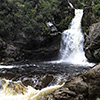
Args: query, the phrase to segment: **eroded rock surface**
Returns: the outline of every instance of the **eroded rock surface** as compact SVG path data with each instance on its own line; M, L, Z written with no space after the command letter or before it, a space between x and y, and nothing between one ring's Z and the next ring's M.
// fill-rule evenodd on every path
M28 86L32 86L33 80L32 82L32 78L24 77L22 80L23 85Z
M83 74L84 79L88 84L88 89L89 87L88 91L89 99L91 100L95 100L96 97L100 97L100 64L96 66L87 72L88 73Z
M100 97L100 64L97 65L92 68L92 69L85 73L77 77L75 77L66 82L64 86L56 90L50 94L46 96L43 100L95 100Z
M86 38L85 47L85 52L86 56L89 60L90 61L99 62L100 60L100 22L99 22L97 23L96 23L91 26L90 26L89 30L89 34Z
M46 75L40 78L40 79L35 86L36 89L41 89L46 87L46 85L47 87L49 83L53 80L53 76L49 74L46 74Z

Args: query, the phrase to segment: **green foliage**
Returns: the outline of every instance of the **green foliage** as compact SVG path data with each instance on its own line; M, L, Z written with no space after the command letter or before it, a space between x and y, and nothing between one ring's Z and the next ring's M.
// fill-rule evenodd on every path
M96 20L97 22L100 21L100 4L96 4L98 5L94 5L92 8L93 12L96 17Z
M60 30L66 30L68 28L69 24L70 23L72 19L71 16L66 17L68 18L62 20L60 23L59 27L57 28Z
M49 31L46 25L46 22L51 21L53 18L53 14L56 10L59 2L58 1L58 0L28 0L3 0L1 1L0 2L0 6L1 4L0 9L0 36L4 38L7 38L11 36L14 37L14 35L16 35L18 31L22 31L26 33L26 34L30 34L34 36L34 35L49 34Z
M68 7L69 5L67 0L0 0L0 37L7 39L9 39L14 40L18 32L23 32L27 35L35 36L40 35L46 35L50 33L50 32L45 24L49 21L53 22L59 30L60 31L62 31L69 27L69 22L70 24L72 18L74 15L72 10L68 9ZM93 14L95 15L96 19L96 21L100 21L100 17L99 19L100 13L100 0L89 0L91 1L87 3L87 6L91 6L89 5L93 4L95 5L92 8ZM70 0L70 1L74 6L76 8L81 8L85 5L87 1L85 0Z
M69 0L73 5L74 7L78 9L82 9L85 3L85 0Z

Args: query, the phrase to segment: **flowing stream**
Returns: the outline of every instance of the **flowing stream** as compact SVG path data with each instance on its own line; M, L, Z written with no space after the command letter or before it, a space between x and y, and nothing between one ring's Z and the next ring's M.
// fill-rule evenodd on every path
M19 82L15 82L11 85L9 87L9 84L10 80L1 79L1 81L3 85L1 90L0 91L0 100L42 100L43 97L49 93L50 93L56 89L60 88L62 86L59 81L60 80L61 80L63 76L63 80L64 79L64 75L66 76L65 79L66 82L68 76L72 76L80 74L89 70L89 67L82 67L85 65L90 66L85 56L83 49L84 36L81 30L81 21L83 14L83 10L79 9L75 9L75 17L74 17L68 30L66 30L62 33L62 37L60 53L60 60L58 61L52 61L56 63L49 62L51 63L41 63L37 65L30 65L28 66L24 65L24 66L22 65L18 66L20 65L15 66L15 68L12 72L16 74L15 69L19 69L19 74L23 74L26 70L27 75L29 72L30 74L37 73L37 74L41 73L45 74L48 73L56 76L57 81L52 87L52 83L49 87L47 87L41 90L37 90L30 86L26 87L24 86ZM10 71L8 70L13 69L13 66L0 66L3 72ZM61 74L61 78L60 76ZM66 63L68 64L65 64Z
M11 85L7 85L9 84L9 80L2 80L4 82L5 81L5 83L3 83L4 85L3 84L3 89L4 90L0 91L0 100L42 100L42 98L46 95L50 93L56 89L60 88L62 85L57 85L48 87L41 90L37 90L30 86L26 87L24 86L19 82L15 82ZM14 84L14 88L13 86Z

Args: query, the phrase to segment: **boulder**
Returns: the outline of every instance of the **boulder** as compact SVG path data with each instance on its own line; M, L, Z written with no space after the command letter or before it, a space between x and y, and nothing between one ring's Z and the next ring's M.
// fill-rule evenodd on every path
M11 57L15 58L17 55L18 50L17 49L15 46L11 45L7 45L7 47L5 51L7 56L10 57Z
M99 100L100 96L100 64L99 64L95 66L87 72L79 76L75 77L74 78L69 80L60 88L54 91L50 94L46 96L43 100Z
M49 95L44 98L43 100L85 100L86 96L87 98L88 91L88 87L87 83L84 82L82 77L77 77L73 79L65 83L65 84L62 88L58 89Z
M65 84L64 87L68 86L67 87L72 91L75 91L75 93L80 94L84 94L82 93L87 94L88 88L88 87L87 83L84 82L82 77L76 77L75 79L71 80L71 82Z
M89 88L88 92L90 100L94 100L98 97L100 97L100 64L97 65L87 72L88 73L83 74L84 81L85 80L88 84L88 88Z
M40 79L35 86L35 89L40 89L44 88L49 85L49 83L53 80L53 76L49 74L47 74L41 78Z
M23 58L23 54L19 48L13 45L7 44L7 48L5 50L5 55L4 62L9 63L7 62L12 62L21 60L22 62Z
M89 30L89 34L86 38L85 45L85 54L89 61L99 62L100 60L100 22L99 22L97 23L96 23L91 26L90 26Z
M32 82L32 78L28 78L26 77L21 80L23 84L23 85L28 86L32 86L33 80Z
M2 40L0 40L0 62L6 63L18 61L18 60L22 60L22 55L23 55L18 47L15 46L7 43Z

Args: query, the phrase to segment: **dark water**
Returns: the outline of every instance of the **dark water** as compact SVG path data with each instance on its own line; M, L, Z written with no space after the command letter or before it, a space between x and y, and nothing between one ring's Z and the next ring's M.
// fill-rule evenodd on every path
M33 62L29 63L31 62L25 62L23 63L17 64L17 63L12 65L15 67L9 69L5 68L0 69L0 77L5 77L9 79L16 80L14 81L22 79L24 77L32 77L35 83L40 77L41 77L45 75L46 74L50 74L54 76L54 81L50 84L55 84L59 83L58 84L66 81L67 79L77 75L79 75L89 70L91 68L88 66L77 65L62 63L55 63L41 62L37 62L31 63Z

